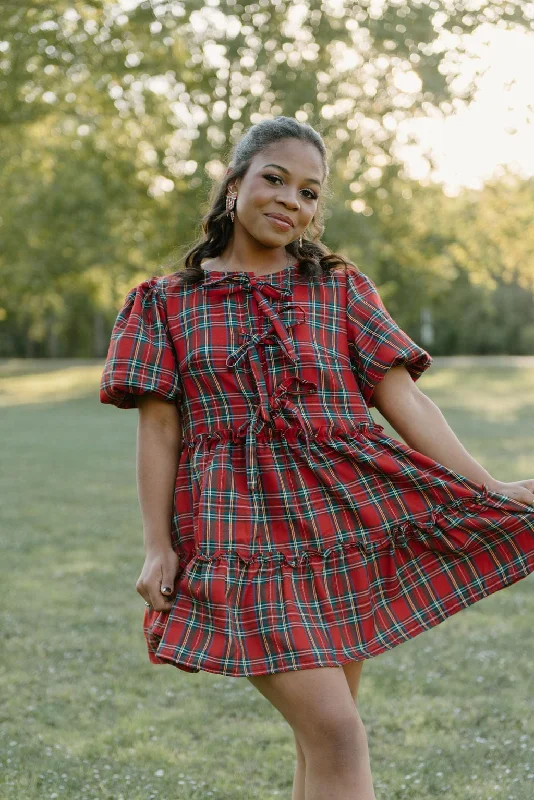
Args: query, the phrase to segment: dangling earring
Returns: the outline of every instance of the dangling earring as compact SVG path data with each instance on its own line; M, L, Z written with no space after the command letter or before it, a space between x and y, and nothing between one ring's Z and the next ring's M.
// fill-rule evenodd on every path
M302 247L302 234L299 238L299 247Z
M237 193L230 193L226 195L226 212L230 217L232 222L234 222L234 212L233 210L237 196Z

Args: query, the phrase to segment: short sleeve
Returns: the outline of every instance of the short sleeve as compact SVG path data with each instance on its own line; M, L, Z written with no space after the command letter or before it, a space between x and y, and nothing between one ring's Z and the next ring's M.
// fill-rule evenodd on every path
M123 409L136 408L135 396L147 393L154 393L169 401L179 402L182 394L182 387L173 343L168 328L165 304L154 276L130 290L115 321L100 383L100 401L105 404L111 404Z
M397 324L386 309L375 284L366 274L348 268L346 272L347 278L347 326L349 350L352 367L356 375L362 396L369 407L375 407L372 398L373 390L390 368L403 364L415 382L431 364L433 360L429 353L414 342Z

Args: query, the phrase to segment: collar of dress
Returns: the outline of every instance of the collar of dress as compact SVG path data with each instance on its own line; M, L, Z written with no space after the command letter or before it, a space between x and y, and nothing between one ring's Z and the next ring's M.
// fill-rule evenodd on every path
M276 272L259 275L252 272L238 271L204 270L203 287L224 287L226 293L244 289L249 290L255 288L274 299L292 295L295 272L299 262L286 267Z

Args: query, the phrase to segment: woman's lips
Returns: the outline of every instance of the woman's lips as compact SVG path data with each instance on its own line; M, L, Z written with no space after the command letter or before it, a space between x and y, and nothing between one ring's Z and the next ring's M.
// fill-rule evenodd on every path
M288 231L292 226L288 223L284 222L279 219L267 214L265 215L270 222L274 225L280 229Z

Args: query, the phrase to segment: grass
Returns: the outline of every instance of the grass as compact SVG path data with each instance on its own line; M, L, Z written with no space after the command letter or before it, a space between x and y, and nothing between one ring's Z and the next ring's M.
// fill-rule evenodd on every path
M135 414L99 404L97 391L102 362L0 361L0 408L3 449L1 487L2 630L0 780L0 800L150 800L290 798L294 764L293 736L287 724L247 680L204 673L189 675L172 667L149 664L141 628L143 604L134 587L143 562L141 521L135 487ZM438 627L370 661L364 666L359 705L368 733L377 800L448 798L454 800L531 800L534 794L534 654L533 650L534 578L530 577L458 614ZM447 367L437 361L419 385L438 404L464 445L497 478L511 481L534 476L532 409L534 368Z

